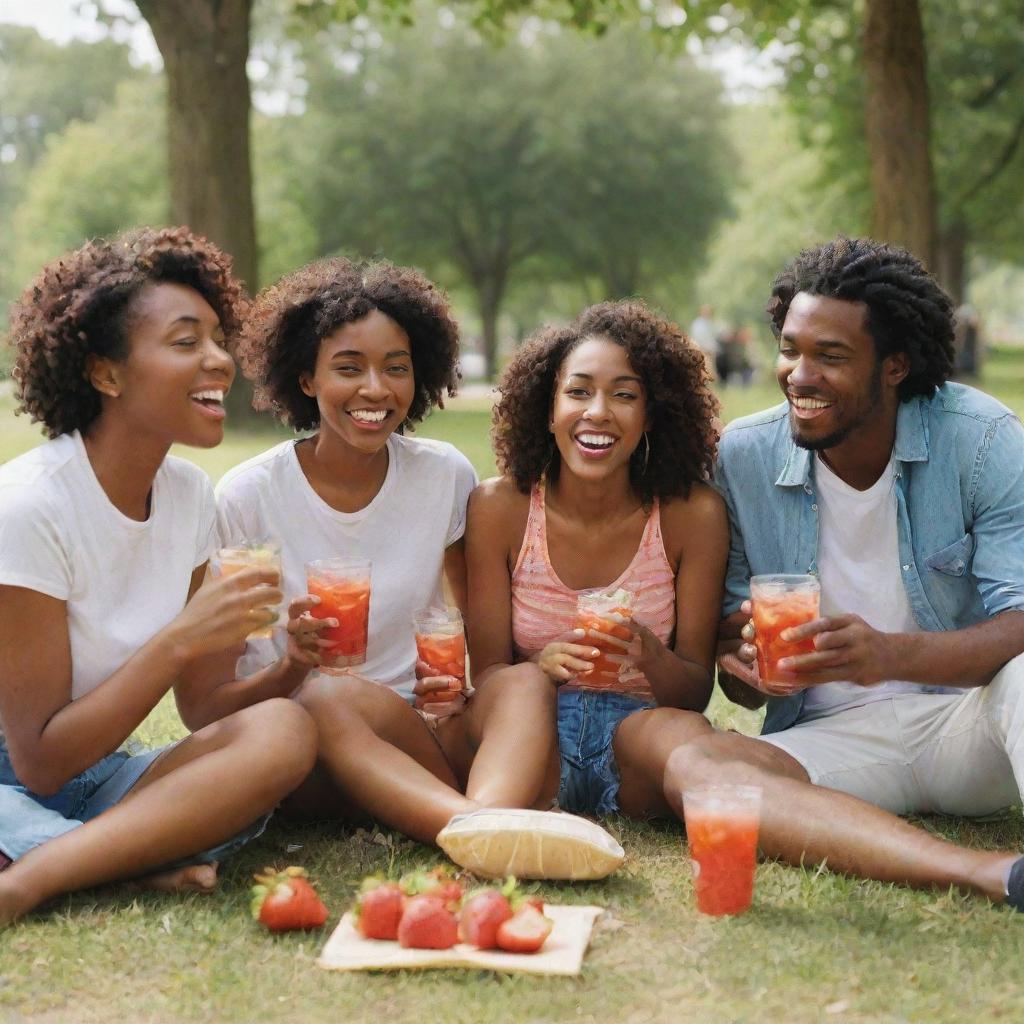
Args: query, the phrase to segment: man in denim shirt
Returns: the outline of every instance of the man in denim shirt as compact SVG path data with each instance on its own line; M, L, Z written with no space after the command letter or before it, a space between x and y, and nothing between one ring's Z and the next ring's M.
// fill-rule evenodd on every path
M765 790L761 845L767 854L796 863L825 860L837 871L920 886L954 884L1024 909L1024 859L1015 854L965 850L908 825L895 815L917 812L984 816L1019 801L1024 778L1024 432L1014 413L976 389L952 383L953 321L951 301L909 252L868 240L841 239L802 254L776 281L768 308L779 343L777 370L785 404L731 424L722 439L715 482L728 504L732 532L719 677L729 698L750 708L769 702L761 738L716 733L674 751L666 775L666 789L710 781L756 782ZM779 662L791 682L771 683L758 678L748 597L752 574L812 573L822 582L822 617L782 633L785 640L813 638L815 650Z

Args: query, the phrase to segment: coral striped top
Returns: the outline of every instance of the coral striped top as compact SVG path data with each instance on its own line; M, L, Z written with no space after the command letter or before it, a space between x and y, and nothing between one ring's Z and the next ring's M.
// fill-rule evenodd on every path
M543 484L537 484L531 493L529 514L523 542L511 579L513 645L517 661L526 661L552 640L573 627L579 591L569 588L560 580L551 564L547 542ZM661 531L659 505L656 498L636 554L622 575L604 589L611 591L623 587L634 593L633 619L647 627L666 645L670 644L675 624L675 575L666 555ZM573 679L564 685L570 689L611 690L654 701L654 696L646 677L634 666L624 664L614 685L589 686L579 679Z

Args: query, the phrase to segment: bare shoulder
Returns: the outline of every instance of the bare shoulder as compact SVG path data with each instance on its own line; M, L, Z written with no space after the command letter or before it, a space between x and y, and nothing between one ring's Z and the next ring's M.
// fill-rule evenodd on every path
M664 499L660 504L662 532L666 548L669 553L681 554L684 548L691 549L727 535L728 521L725 502L717 492L708 484L701 482L692 485L689 496Z
M474 523L485 528L514 531L518 527L520 531L524 528L529 509L529 495L521 492L508 477L492 477L479 483L473 491L469 500L469 512L470 528Z

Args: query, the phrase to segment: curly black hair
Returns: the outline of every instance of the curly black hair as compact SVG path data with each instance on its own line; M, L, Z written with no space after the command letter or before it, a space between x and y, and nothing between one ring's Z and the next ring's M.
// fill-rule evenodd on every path
M240 326L247 302L241 285L231 274L231 258L205 239L182 227L160 229L142 228L112 240L92 241L47 265L12 307L10 341L16 351L13 372L19 414L26 411L34 422L41 422L50 439L77 430L85 431L101 412L101 398L88 379L87 362L89 355L121 361L129 354L133 302L148 283L178 283L196 289L217 313L229 345Z
M447 395L454 395L460 376L458 369L459 334L444 293L416 270L381 261L358 264L340 256L309 263L259 294L243 330L238 352L244 374L256 383L256 408L269 408L285 423L297 430L315 429L320 423L317 399L307 396L300 387L300 376L314 372L321 341L339 327L360 320L376 309L394 320L409 335L416 393L402 427L415 425Z
M510 477L521 492L525 493L546 474L549 480L557 480L561 459L548 428L559 372L568 354L590 337L607 339L625 348L630 364L642 381L651 425L648 431L650 449L645 468L644 444L639 444L630 461L631 484L646 505L656 497L687 496L693 482L709 479L719 436L717 415L719 407L702 352L682 334L678 326L654 314L639 300L600 303L584 310L568 327L544 327L519 349L499 382L500 397L493 412L492 440L500 472Z
M899 386L899 399L904 402L916 395L928 397L952 375L954 360L954 322L952 301L917 258L903 248L869 239L841 236L826 244L805 250L775 279L767 309L774 335L779 338L793 297L799 292L866 304L866 329L873 339L879 359L901 352L907 355L911 369Z

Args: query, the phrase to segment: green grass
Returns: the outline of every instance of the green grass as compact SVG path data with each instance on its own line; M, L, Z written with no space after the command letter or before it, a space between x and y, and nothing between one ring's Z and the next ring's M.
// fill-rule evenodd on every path
M210 898L136 895L119 886L62 898L0 936L0 1021L82 1024L127 1020L148 1024L187 1022L341 1022L367 1019L475 1024L480 1021L753 1022L947 1022L1024 1019L1024 920L954 893L926 893L766 863L759 866L754 908L738 920L703 919L693 909L689 870L677 824L643 825L616 819L609 823L630 854L623 869L603 884L537 887L551 901L597 903L610 912L598 927L580 979L505 977L477 971L342 975L320 972L313 964L324 935L270 937L255 927L248 915L247 887L253 871L270 862L304 864L317 879L336 922L363 874L437 862L437 853L390 833L272 825L265 836L224 867L219 892ZM461 399L423 425L420 434L448 439L467 453L483 476L494 471L487 441L487 402ZM1017 815L983 825L929 818L922 824L962 843L985 848L1024 847L1024 823ZM1024 410L1024 353L996 353L981 384L1020 412ZM233 434L213 452L185 452L214 476L283 436L269 433ZM0 398L0 462L37 443L40 435L23 420L12 418L10 398ZM774 386L726 391L723 416L726 420L776 402ZM164 703L140 730L139 738L155 744L181 731L170 705ZM750 732L758 718L729 707L718 697L711 708L714 720Z

